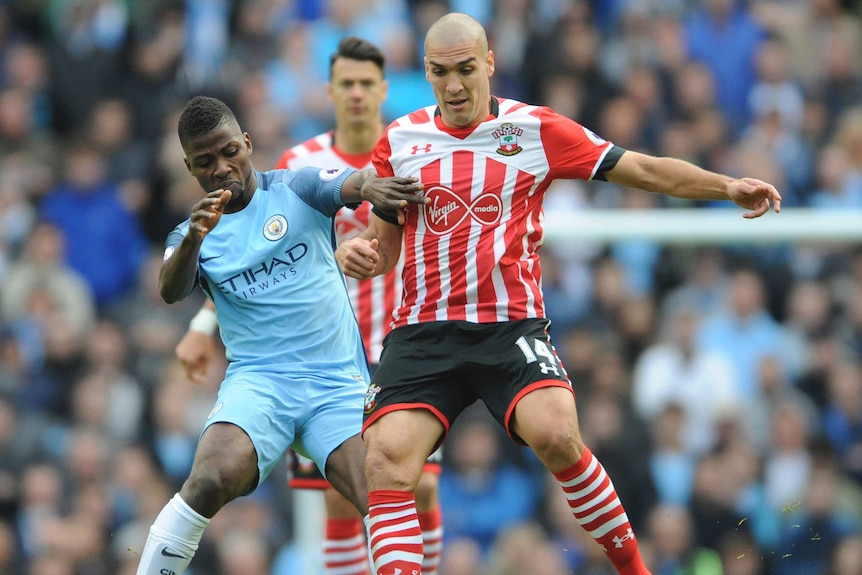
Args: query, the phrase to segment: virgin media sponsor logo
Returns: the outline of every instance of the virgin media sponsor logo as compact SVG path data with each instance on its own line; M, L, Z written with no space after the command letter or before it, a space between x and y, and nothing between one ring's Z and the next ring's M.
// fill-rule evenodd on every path
M424 210L425 223L429 230L436 234L442 234L449 233L467 220L471 219L484 225L494 225L500 221L503 207L501 198L490 192L481 195L469 204L451 190L442 186L434 186L426 191L426 196L431 198L431 202L427 204Z

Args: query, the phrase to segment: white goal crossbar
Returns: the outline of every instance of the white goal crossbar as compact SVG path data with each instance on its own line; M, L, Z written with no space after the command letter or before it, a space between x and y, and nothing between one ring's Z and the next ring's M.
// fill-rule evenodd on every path
M846 244L862 241L862 210L826 210L802 208L787 208L778 214L770 212L759 218L749 220L742 217L744 211L740 208L726 209L722 208L706 209L669 208L644 210L600 209L561 213L545 212L544 227L546 241L579 240L605 243L634 239L648 239L662 243L707 244L806 242Z

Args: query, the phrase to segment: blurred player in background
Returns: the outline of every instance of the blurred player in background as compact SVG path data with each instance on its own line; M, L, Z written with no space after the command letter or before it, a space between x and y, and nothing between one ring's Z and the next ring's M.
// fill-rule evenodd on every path
M287 150L279 160L276 167L294 170L307 166L330 168L352 167L358 169L371 168L371 152L384 130L381 108L387 94L387 83L384 77L384 56L375 45L356 37L342 39L330 62L330 80L326 92L335 109L335 130L321 134ZM326 575L363 575L369 572L363 523L355 508L324 479L315 465L307 459L292 452L289 463L291 472L289 483L292 488L323 489L326 509L326 525L323 552ZM390 273L364 281L347 278L349 292L372 371L376 367L394 310L401 297L401 266L400 261ZM439 452L435 452L425 463L416 494L417 509L424 547L422 574L433 575L437 573L442 543L443 527L438 499ZM176 353L191 380L201 382L214 352L213 336L217 325L209 300L192 322L189 330L177 347ZM367 229L372 206L366 201L356 209L340 209L335 218L338 243L350 238Z

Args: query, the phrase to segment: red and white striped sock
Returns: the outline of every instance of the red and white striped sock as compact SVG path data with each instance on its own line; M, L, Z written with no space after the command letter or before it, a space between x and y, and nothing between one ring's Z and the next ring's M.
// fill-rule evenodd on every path
M441 557L443 533L442 515L440 506L438 504L433 510L425 512L418 512L418 518L421 529L424 552L422 563L422 575L437 575Z
M369 575L368 554L362 521L359 517L347 519L333 519L327 518L326 525L325 539L323 546L324 575Z
M368 493L369 512L368 519L369 541L377 575L420 575L423 557L422 533L418 519L413 492L390 490L375 490Z
M554 474L564 491L570 507L577 521L603 548L606 554L620 575L650 575L642 560L634 534L627 516L608 474L589 449L585 449L580 460L569 468Z

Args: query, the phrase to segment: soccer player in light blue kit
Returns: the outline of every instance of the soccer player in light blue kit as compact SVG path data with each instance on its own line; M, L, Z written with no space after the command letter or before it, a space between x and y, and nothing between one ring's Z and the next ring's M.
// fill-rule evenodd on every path
M209 193L193 207L190 219L177 226L168 236L160 280L160 294L169 304L185 298L199 284L215 304L218 321L230 364L198 444L190 476L152 524L137 571L138 575L180 575L188 567L210 518L229 501L252 491L268 474L288 447L314 460L331 484L366 515L367 499L363 467L365 449L360 436L364 398L369 378L364 349L342 275L335 261L333 216L343 205L358 205L364 198L391 214L409 202L421 202L421 186L406 178L377 178L373 171L304 169L257 172L251 162L252 143L228 106L216 98L196 97L188 102L179 119L178 131L188 170Z

